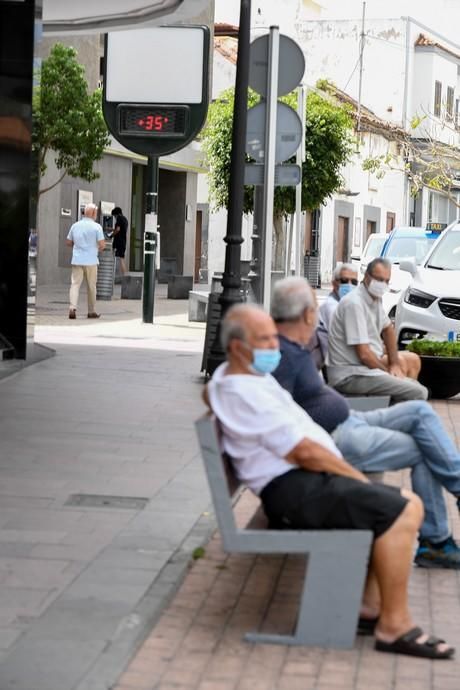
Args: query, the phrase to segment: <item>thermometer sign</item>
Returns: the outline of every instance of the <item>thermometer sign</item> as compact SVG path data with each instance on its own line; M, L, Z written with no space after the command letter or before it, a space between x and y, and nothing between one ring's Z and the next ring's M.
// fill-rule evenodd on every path
M181 137L185 135L188 115L188 110L187 106L156 107L119 105L119 121L120 133L128 135L156 136Z

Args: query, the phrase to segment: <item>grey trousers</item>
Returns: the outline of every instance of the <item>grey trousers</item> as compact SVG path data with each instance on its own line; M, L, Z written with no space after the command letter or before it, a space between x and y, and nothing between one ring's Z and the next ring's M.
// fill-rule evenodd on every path
M428 396L428 389L417 381L410 378L398 378L387 373L383 372L382 374L376 375L354 375L340 382L334 386L338 391L346 395L389 395L393 403L401 402L409 400L427 400Z

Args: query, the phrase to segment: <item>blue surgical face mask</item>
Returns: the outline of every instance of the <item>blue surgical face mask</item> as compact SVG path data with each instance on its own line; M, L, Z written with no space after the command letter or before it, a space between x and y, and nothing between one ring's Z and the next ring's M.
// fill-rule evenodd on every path
M354 287L351 283L347 283L345 284L341 284L339 287L338 291L339 299L341 299L346 295L353 290L355 286Z
M272 373L279 365L281 358L281 354L279 349L253 349L253 358L252 367L256 372L261 374Z

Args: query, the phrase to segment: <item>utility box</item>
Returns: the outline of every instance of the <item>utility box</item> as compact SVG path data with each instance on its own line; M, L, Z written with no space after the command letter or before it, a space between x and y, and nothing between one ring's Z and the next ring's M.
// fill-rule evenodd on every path
M189 292L193 290L193 276L172 275L168 279L168 284L167 299L188 299L189 295Z
M136 273L132 272L122 276L121 281L121 299L142 299L143 278L143 274L139 272Z

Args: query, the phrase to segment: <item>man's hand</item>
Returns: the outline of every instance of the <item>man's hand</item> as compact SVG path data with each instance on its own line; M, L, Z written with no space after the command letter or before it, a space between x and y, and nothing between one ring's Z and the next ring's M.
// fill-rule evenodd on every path
M405 375L399 363L393 363L388 365L388 372L393 376L397 377L398 378L405 378Z
M365 483L369 483L369 479L361 472L350 464L343 458L337 455L325 447L309 439L305 438L297 444L285 458L289 462L311 472L325 472L349 477Z

